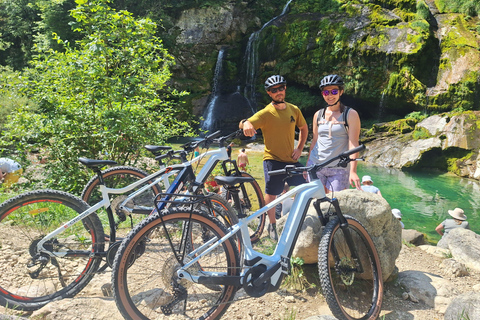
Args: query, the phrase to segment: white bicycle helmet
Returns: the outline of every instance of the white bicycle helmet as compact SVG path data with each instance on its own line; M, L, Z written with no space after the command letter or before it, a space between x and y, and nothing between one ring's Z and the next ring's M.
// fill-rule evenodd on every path
M286 85L286 81L282 76L278 75L274 75L267 78L267 80L265 82L265 90L267 90L268 91L271 87L282 84Z
M334 85L338 86L342 88L343 88L344 84L343 80L340 76L336 75L329 75L327 76L326 76L322 79L320 84L319 87L322 90L324 87Z

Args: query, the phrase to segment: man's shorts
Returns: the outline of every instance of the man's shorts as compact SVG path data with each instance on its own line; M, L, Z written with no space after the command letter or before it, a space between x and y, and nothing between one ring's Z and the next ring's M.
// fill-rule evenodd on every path
M283 169L286 165L294 165L298 167L304 167L304 165L299 162L293 163L288 163L272 160L264 160L263 162L265 181L265 193L271 195L277 195L281 194L284 188L285 181L290 186L297 186L307 182L302 175L298 175L285 179L288 175L278 175L272 176L268 175L269 170L270 171Z
M8 173L4 176L4 180L3 184L7 187L9 187L18 181L20 177L23 172L23 168L20 168L20 169L10 173Z

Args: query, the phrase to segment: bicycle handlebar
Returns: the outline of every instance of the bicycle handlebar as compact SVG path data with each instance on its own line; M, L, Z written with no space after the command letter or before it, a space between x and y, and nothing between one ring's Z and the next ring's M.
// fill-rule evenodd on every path
M334 161L339 160L339 166L346 167L349 162L357 160L358 159L351 159L349 156L365 149L365 147L363 144L355 148L349 150L333 158L318 164L313 165L305 167L297 167L294 165L287 165L282 169L270 171L267 173L271 176L286 174L289 175L299 175L306 171L310 173L311 172L315 172L329 164Z

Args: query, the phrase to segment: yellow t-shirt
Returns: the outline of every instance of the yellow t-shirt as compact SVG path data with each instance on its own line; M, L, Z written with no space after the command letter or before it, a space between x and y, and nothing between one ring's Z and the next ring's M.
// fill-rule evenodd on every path
M248 119L252 124L256 130L261 128L265 146L263 160L273 160L290 163L298 162L291 157L294 149L295 127L303 127L306 123L301 111L298 107L290 103L286 103L286 108L282 110L277 109L270 103L263 109L258 112Z

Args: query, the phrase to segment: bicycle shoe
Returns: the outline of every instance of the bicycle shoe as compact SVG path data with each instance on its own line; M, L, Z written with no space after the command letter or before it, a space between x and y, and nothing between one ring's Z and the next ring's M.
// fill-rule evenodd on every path
M272 240L277 241L278 241L278 235L276 229L276 223L272 223L274 224L269 224L267 229L268 231L269 236Z

